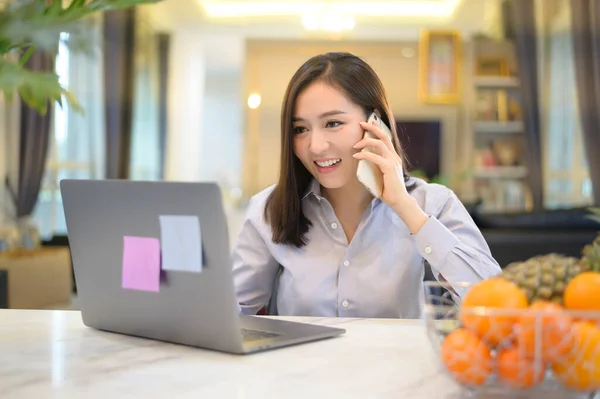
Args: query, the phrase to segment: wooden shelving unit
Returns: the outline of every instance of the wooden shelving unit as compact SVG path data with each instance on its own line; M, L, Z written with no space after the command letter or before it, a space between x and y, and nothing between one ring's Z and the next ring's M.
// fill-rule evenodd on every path
M481 211L486 212L513 212L526 210L529 206L529 191L527 184L528 168L524 161L525 132L522 116L520 98L520 81L517 75L514 48L510 42L496 42L485 39L473 39L470 57L473 77L465 101L465 106L468 130L465 135L467 142L465 146L471 169L467 186L472 200L482 200Z
M480 179L523 179L527 177L528 171L526 167L520 166L499 166L495 167L490 167L475 169L474 174L473 174L475 178Z
M474 79L474 84L476 87L505 88L518 88L520 83L519 79L515 77L505 76L476 76Z
M482 134L488 133L497 134L522 134L524 129L522 121L501 122L487 121L475 121L473 126L475 133Z

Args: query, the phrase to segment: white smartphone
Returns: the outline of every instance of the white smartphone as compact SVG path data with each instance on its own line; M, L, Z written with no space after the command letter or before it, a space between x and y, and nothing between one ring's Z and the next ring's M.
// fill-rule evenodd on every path
M366 160L358 160L357 177L360 182L377 198L381 197L383 189L383 175L379 167L371 162ZM391 130L388 127L374 111L368 118L367 123L372 123L376 120L380 127L387 135L390 140L392 140ZM377 138L367 131L366 130L363 137L366 138ZM361 151L371 151L370 147L366 147Z

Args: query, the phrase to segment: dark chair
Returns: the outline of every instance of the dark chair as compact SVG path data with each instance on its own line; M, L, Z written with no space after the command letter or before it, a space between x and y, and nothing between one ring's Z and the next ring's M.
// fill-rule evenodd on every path
M5 270L0 270L0 309L7 309L8 307L8 272Z
M505 267L512 262L523 261L535 256L553 253L562 254L566 256L580 257L583 247L594 240L600 231L600 224L588 218L589 212L586 208L576 208L560 210L548 210L508 214L480 214L476 213L472 215L487 242L494 257L501 267Z
M55 247L59 246L60 247L69 247L69 241L67 235L54 235L51 239L47 240L43 240L41 243L42 246ZM71 258L71 270L73 286L72 289L73 293L77 293L77 290L72 260Z

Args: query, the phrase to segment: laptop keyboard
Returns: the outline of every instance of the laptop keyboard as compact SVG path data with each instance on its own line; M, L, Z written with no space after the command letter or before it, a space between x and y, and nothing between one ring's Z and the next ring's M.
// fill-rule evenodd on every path
M282 334L267 331L250 329L245 329L243 328L241 329L243 340L247 342L252 341L276 337L282 335Z

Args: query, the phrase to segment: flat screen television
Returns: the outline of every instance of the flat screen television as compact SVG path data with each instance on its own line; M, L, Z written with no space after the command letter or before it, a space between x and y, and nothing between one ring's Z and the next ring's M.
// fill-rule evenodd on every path
M420 171L429 179L439 176L441 172L440 164L441 154L441 122L433 120L396 120L396 126L400 141L406 153L410 166L409 171Z

